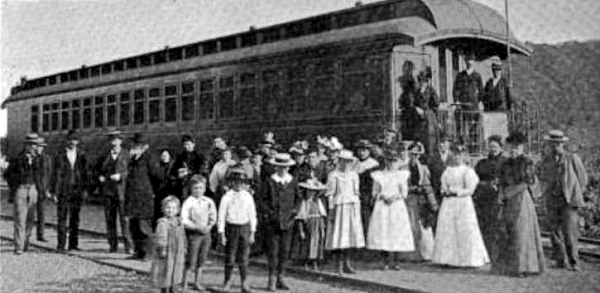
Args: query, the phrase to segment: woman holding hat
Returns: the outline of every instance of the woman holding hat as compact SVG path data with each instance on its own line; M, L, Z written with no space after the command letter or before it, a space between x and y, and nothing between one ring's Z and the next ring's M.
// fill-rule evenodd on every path
M369 225L367 247L372 250L378 250L386 252L386 257L383 268L386 271L391 266L398 270L400 267L395 263L399 252L407 252L416 250L413 241L413 235L406 205L404 200L408 195L408 179L410 175L409 171L396 169L395 164L399 156L397 151L389 149L384 152L385 164L385 168L380 171L376 171L371 174L373 181L372 195L375 200L375 204Z
M545 269L543 249L537 215L533 198L539 195L534 169L533 162L523 154L523 147L526 142L526 137L518 132L509 136L506 141L510 150L511 157L502 164L499 185L500 189L498 201L500 205L497 239L497 246L498 252L492 261L492 271L501 274L520 276L531 274L543 273Z
M471 197L477 186L479 179L475 171L464 163L465 147L453 145L451 149L446 168L441 178L441 190L443 198L438 218L434 249L432 259L433 263L458 267L481 267L490 261L479 227L473 203Z
M361 248L365 246L364 234L361 220L360 207L360 198L359 179L358 174L350 169L350 165L355 159L352 152L348 150L342 149L337 156L338 162L338 168L329 173L327 183L327 189L325 195L328 199L329 215L330 221L326 243L326 250L334 250L338 252L338 259L337 270L339 274L346 273L356 273L351 263L349 252L350 249Z

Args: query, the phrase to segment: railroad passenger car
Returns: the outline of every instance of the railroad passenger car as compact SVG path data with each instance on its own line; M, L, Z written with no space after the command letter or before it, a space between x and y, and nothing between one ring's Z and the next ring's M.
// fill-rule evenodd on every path
M433 73L433 86L441 97L443 111L453 102L452 92L453 78L463 67L465 52L474 51L479 59L479 71L485 79L490 76L488 59L492 56L507 57L506 23L502 16L490 8L469 0L393 0L360 5L343 10L262 28L251 28L247 31L226 36L75 69L33 79L22 79L2 105L8 110L8 149L10 154L18 150L25 133L38 132L53 144L72 128L79 131L92 157L100 148L103 133L112 128L119 128L127 133L140 132L148 137L153 148L179 145L179 134L188 133L196 137L202 148L216 135L223 135L236 143L256 144L262 132L273 131L277 140L286 143L309 134L335 134L345 141L361 137L372 138L386 127L401 127L398 98L420 71L429 70ZM510 50L516 54L530 55L531 50L509 32Z

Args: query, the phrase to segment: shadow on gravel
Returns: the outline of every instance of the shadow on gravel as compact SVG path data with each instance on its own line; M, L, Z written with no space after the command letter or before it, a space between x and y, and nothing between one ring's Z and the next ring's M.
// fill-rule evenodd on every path
M72 280L64 283L58 282L54 282L38 283L31 292L40 293L55 293L78 292L97 292L102 293L107 292L133 293L148 292L154 292L149 278L134 274L127 274L123 275L117 274L103 274L89 278Z

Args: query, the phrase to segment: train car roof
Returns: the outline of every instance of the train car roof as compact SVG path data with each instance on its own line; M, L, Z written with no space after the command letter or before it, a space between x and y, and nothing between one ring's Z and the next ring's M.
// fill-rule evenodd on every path
M398 36L408 43L416 46L421 45L453 42L465 40L477 45L470 49L481 47L497 47L493 50L502 56L506 52L506 22L498 12L484 5L468 0L390 0L362 5L343 10L258 29L253 28L249 31L181 46L115 60L104 63L63 72L29 80L22 80L20 85L11 88L11 94L2 104L3 109L8 103L18 100L77 90L131 80L136 80L156 76L158 71L165 75L231 61L281 53L288 51L347 41L354 39L376 36ZM511 52L530 56L532 50L516 38L513 33L509 31ZM156 58L165 58L173 53L181 55L175 61L163 60L159 65ZM202 51L188 58L186 51L190 48ZM135 68L125 68L129 63L135 61ZM123 66L117 71L117 66ZM105 68L110 72L104 73Z

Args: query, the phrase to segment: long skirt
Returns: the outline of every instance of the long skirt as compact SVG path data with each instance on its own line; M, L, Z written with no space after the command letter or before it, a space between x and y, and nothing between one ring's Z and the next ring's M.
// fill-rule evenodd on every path
M305 234L305 239L301 239L298 230L294 232L292 251L292 258L299 261L306 260L319 260L323 259L325 245L326 229L325 217L310 217L304 222Z
M385 251L402 252L414 251L416 247L414 241L411 225L406 205L404 200L397 200L390 204L386 204L382 199L376 202L372 215L368 231L368 249Z
M421 235L422 225L420 219L421 211L419 201L419 194L415 193L410 193L405 201L407 208L413 240L415 251L414 255L412 255L413 260L425 260L424 256L420 254L419 244L421 240Z
M360 204L359 202L353 203L339 204L334 207L334 212L329 214L330 220L330 224L327 228L327 237L325 249L328 250L332 250L354 248L361 248L365 246L365 241L363 228L361 219Z
M502 220L498 224L498 231L497 235L498 243L498 253L494 257L492 261L492 272L496 273L509 275L525 273L543 273L545 270L545 265L539 225L534 203L528 191L524 191L508 199L502 211Z
M489 184L482 184L481 181L474 194L473 199L476 210L478 221L486 247L492 259L493 259L496 252L496 230L497 232L496 221L498 214L498 191Z
M471 197L448 197L443 199L439 213L435 238L434 251L432 257L432 263L463 267L477 267L482 266L489 262L489 258L479 227L473 203Z

